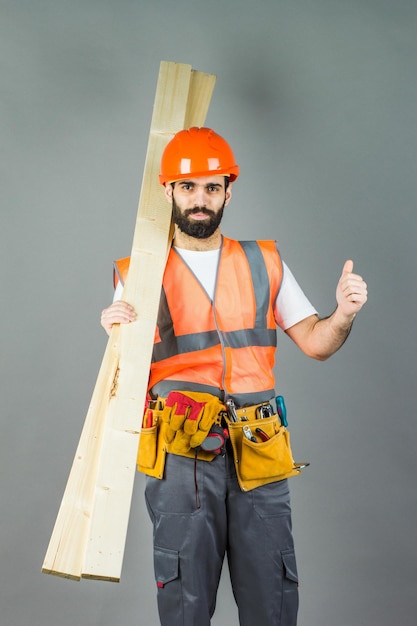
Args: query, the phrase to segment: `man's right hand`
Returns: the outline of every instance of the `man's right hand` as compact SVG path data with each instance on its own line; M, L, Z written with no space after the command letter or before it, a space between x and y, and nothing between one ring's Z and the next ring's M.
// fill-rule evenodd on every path
M126 302L118 300L102 311L101 316L101 324L108 335L110 335L113 324L122 323L130 323L136 319L136 314L132 306Z

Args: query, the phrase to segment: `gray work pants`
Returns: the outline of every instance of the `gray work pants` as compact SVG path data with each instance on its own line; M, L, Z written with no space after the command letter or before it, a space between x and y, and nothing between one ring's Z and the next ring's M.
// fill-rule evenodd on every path
M148 509L154 528L154 563L160 621L162 626L208 626L215 609L216 597L224 555L227 554L233 592L238 608L240 626L296 626L298 606L298 582L291 526L291 514L289 490L287 480L266 485L244 493L238 486L231 455L215 458L212 462L198 461L168 453L164 480L147 477L145 496Z

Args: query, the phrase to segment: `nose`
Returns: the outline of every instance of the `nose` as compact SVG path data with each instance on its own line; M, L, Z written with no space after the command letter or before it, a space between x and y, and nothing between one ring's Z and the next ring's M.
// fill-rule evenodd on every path
M207 197L207 193L205 187L203 186L196 186L194 190L194 197L193 199L196 206L202 206L206 204Z

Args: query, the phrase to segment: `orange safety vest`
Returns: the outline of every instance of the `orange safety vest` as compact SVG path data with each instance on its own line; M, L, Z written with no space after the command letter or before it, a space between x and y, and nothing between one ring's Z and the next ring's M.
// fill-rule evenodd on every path
M172 390L206 391L222 398L232 398L238 407L268 401L274 396L274 376L273 371L276 347L276 326L273 309L282 280L282 265L275 241L252 241L240 242L223 237L217 273L214 300L210 298L192 271L173 247L170 252L164 274L148 389L154 394L165 396ZM115 284L126 275L129 258L115 262Z

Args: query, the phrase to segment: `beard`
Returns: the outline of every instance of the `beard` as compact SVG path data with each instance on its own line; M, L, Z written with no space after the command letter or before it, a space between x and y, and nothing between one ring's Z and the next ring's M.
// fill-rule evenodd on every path
M195 207L192 209L187 209L182 213L173 196L172 201L172 213L174 222L182 232L189 236L199 239L205 239L213 235L219 226L222 219L225 203L217 213L205 207ZM194 213L202 213L207 215L207 219L203 220L193 220L188 217Z

